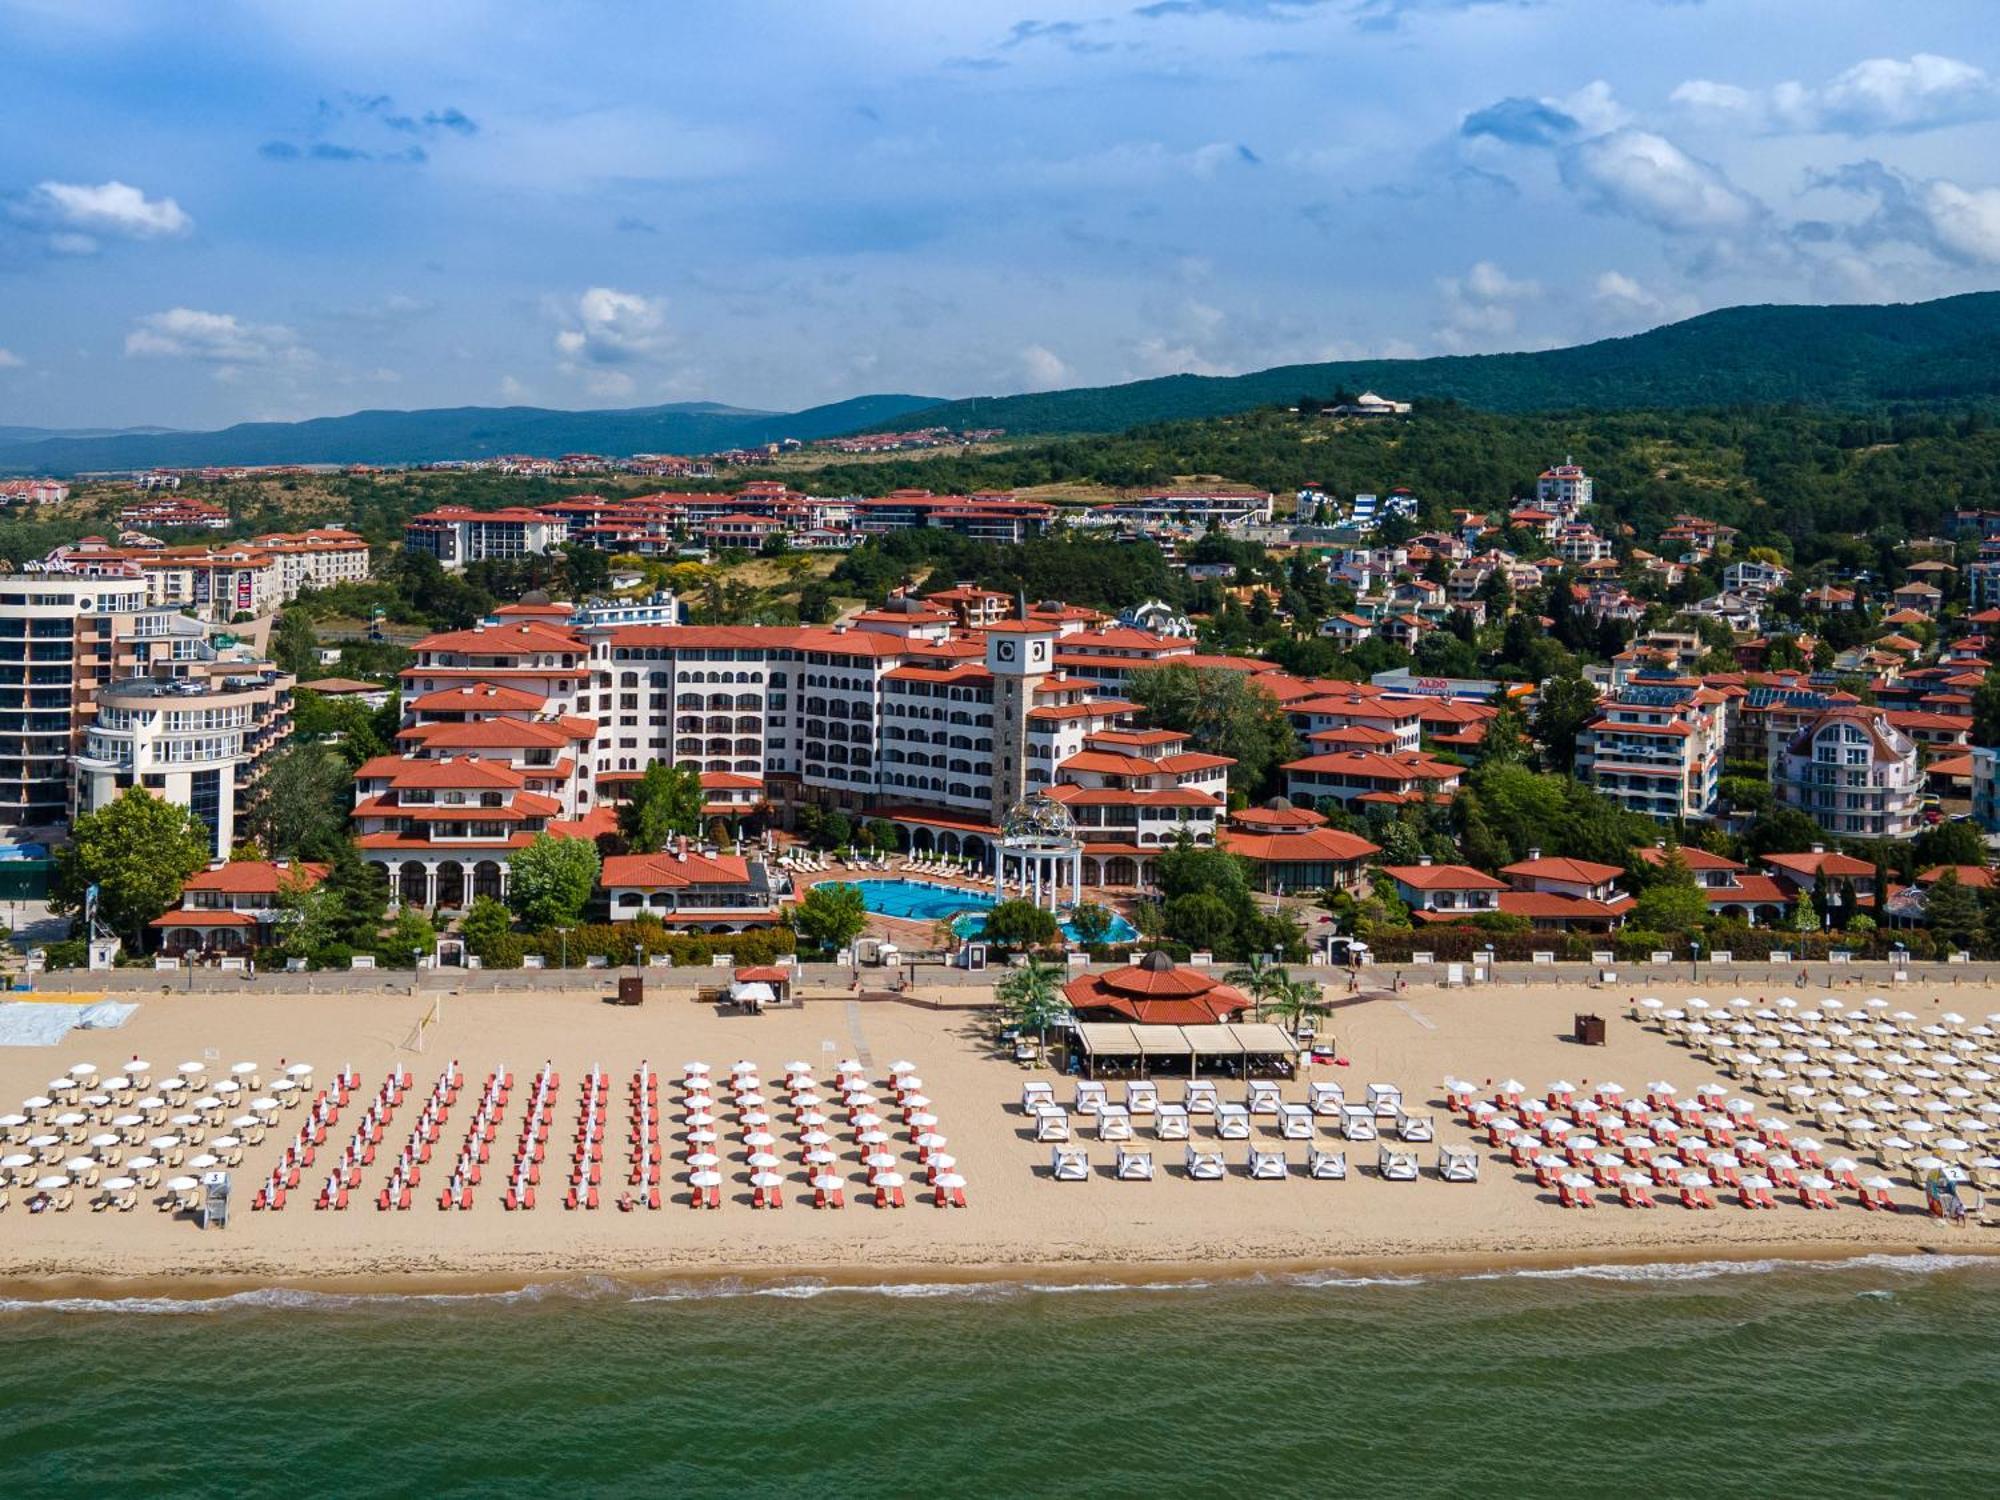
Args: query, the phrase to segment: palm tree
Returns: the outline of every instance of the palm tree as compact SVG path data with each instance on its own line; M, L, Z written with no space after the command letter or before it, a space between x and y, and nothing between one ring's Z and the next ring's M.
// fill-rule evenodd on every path
M1260 1020L1266 1007L1274 1002L1291 981L1286 970L1276 965L1263 954L1251 955L1246 962L1225 974L1225 982L1240 989L1254 1001Z
M1045 1042L1047 1030L1067 1015L1068 1007L1061 990L1062 968L1041 958L1031 956L1022 964L1012 969L996 988L996 995L1009 1021L1022 1030L1034 1029L1040 1041Z
M1330 1008L1323 999L1321 987L1317 981L1306 979L1295 981L1286 978L1269 1003L1269 1008L1273 1016L1296 1036L1301 1024L1308 1019L1318 1020L1330 1014Z

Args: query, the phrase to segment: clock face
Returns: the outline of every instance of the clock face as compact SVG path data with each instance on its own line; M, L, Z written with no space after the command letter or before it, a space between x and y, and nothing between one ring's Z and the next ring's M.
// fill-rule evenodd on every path
M1032 646L1032 655L1034 659L1039 660L1043 658L1046 652L1046 644L1042 642L1035 642Z
M1014 659L1015 651L1014 643L1007 641L998 642L997 650L998 658L1004 661L1010 661Z

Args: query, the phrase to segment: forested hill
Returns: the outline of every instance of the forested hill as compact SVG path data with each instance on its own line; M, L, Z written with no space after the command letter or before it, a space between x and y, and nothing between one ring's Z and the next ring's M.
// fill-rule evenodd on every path
M0 473L65 474L94 471L214 465L405 463L523 454L554 456L574 452L626 455L640 452L699 453L793 439L804 441L840 435L870 424L898 425L897 417L934 404L933 398L887 394L862 397L794 413L751 411L704 403L602 411L571 411L528 407L371 411L291 423L244 423L220 431L45 436L37 440L8 442L0 435Z
M1265 406L1370 389L1394 399L1447 398L1488 410L1616 409L1790 403L1854 406L2000 395L2000 292L1982 292L1917 304L1836 306L1749 306L1720 310L1634 336L1541 352L1284 366L1235 377L1175 376L1116 386L954 401L902 418L896 424L1005 429L1011 434L1120 431L1144 423L1225 415Z

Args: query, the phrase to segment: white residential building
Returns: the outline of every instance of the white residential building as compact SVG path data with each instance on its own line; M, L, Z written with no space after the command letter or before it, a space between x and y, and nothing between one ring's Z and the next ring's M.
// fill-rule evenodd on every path
M1806 813L1829 833L1848 837L1901 839L1914 836L1920 830L1919 801L1923 788L1921 754L1917 743L1892 726L1883 712L1863 707L1840 707L1824 711L1786 743L1773 761L1771 780L1779 802Z

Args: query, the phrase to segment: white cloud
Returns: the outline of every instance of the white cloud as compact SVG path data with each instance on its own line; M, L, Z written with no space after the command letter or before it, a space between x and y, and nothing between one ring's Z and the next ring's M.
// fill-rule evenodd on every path
M1705 80L1691 80L1674 89L1671 100L1692 113L1773 133L1828 133L1854 136L1921 131L2000 116L2000 86L1984 69L1965 61L1934 54L1916 54L1907 59L1875 58L1858 63L1820 86L1788 81L1763 91Z
M500 381L499 390L502 398L512 403L518 403L526 400L530 394L527 386L513 375L504 375Z
M209 312L182 307L141 317L125 339L124 351L130 357L188 358L227 367L309 363L311 352L302 346L295 331L282 325L246 323L232 314Z
M1597 277L1593 287L1592 300L1599 309L1608 315L1621 320L1659 317L1665 310L1663 301L1630 276L1614 270L1607 270Z
M665 300L605 287L592 287L580 295L566 314L568 325L557 333L555 344L566 365L613 366L650 360L665 350L670 340L665 324Z
M1767 213L1760 201L1735 186L1719 168L1692 157L1661 135L1628 127L1566 148L1559 158L1564 182L1597 206L1636 219L1673 234L1732 234L1755 227Z
M2000 266L2000 188L1970 188L1946 179L1919 180L1873 160L1851 164L1819 180L1819 185L1841 189L1871 200L1874 208L1865 219L1844 229L1845 239L1864 247L1893 243L1913 245L1943 261L1962 266Z
M87 253L95 248L95 236L138 240L153 240L183 236L193 229L193 219L170 197L150 198L140 189L115 180L95 185L42 181L25 197L20 216L51 231L51 247L65 253Z
M1058 388L1074 383L1073 373L1069 365L1057 354L1040 344L1031 344L1020 351L1019 362L1024 388L1030 390L1045 390Z
M1536 281L1512 277L1493 261L1482 260L1474 264L1462 277L1440 278L1438 285L1443 301L1443 320L1437 332L1440 343L1447 349L1458 351L1488 348L1513 339L1518 331L1520 305L1540 300L1543 288Z
M0 369L16 369L24 367L26 362L10 350L4 347L0 347Z

